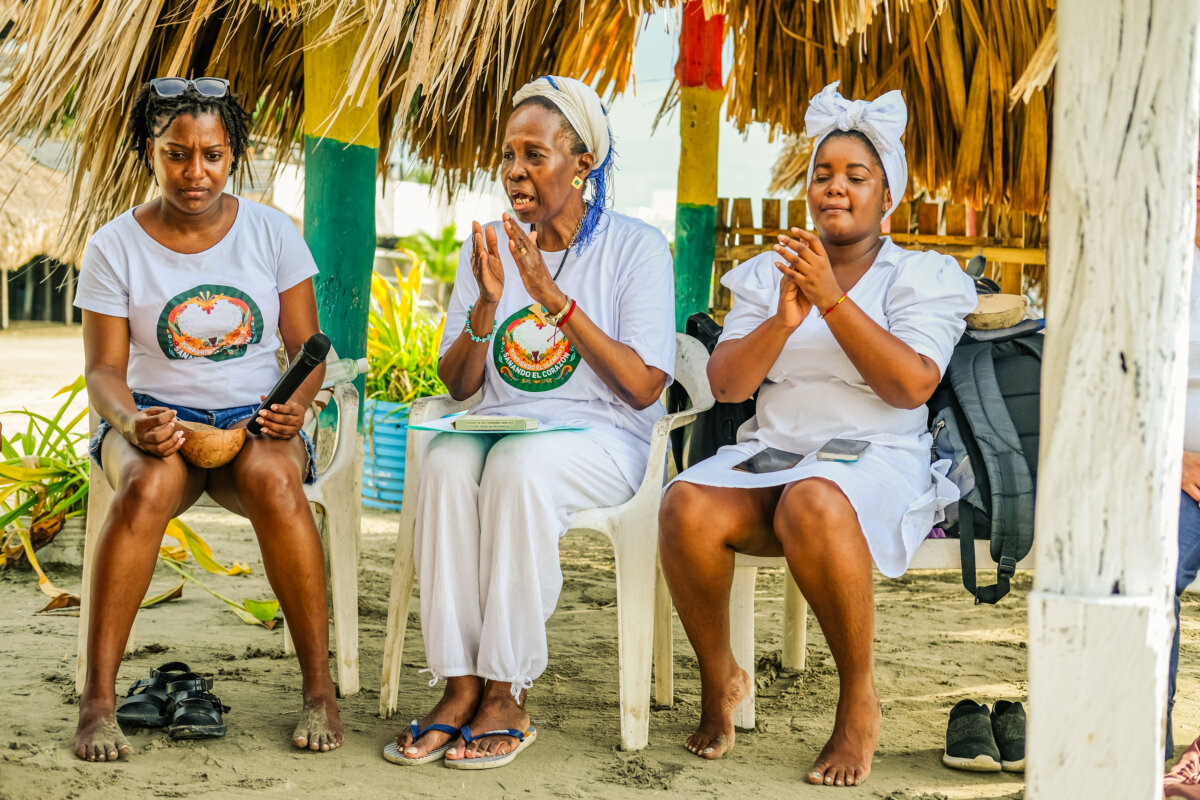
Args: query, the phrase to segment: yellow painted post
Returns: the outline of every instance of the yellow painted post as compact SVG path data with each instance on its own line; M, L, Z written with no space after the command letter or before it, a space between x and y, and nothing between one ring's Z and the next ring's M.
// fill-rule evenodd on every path
M304 148L305 178L304 235L321 272L315 283L322 330L329 335L339 356L359 358L366 356L366 335L375 245L375 221L376 169L379 140L377 79L370 75L361 106L352 104L360 88L349 86L349 67L363 41L364 25L346 32L334 42L307 50L304 56ZM311 45L328 29L334 13L333 8L305 27L305 45ZM364 389L361 376L358 380L360 394Z
M676 74L681 88L681 155L677 190L675 262L677 330L684 331L687 316L697 311L708 311L715 246L717 206L717 180L720 109L724 98L721 80L721 49L724 31L723 14L705 19L701 0L689 0L684 9Z

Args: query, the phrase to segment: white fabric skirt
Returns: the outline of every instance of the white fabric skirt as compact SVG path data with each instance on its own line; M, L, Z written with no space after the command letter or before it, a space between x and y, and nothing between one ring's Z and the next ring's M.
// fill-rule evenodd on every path
M935 525L943 520L945 507L959 499L959 489L944 476L951 462L940 461L930 467L927 448L910 449L874 443L856 463L820 461L814 451L788 470L757 474L734 470L733 466L766 448L762 442L749 441L723 447L714 455L679 474L674 480L703 485L733 488L760 488L783 485L810 478L823 478L836 484L849 500L855 511L876 566L886 577L898 577L904 573L917 549Z

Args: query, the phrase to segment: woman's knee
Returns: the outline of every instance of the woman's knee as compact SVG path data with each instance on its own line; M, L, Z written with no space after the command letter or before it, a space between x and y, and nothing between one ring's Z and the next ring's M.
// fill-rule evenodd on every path
M235 462L234 479L235 491L242 506L249 514L261 510L295 511L297 507L308 505L303 492L303 476L301 468L292 454L281 447L269 448L261 448L253 452L243 452Z
M713 501L711 492L705 487L683 481L672 483L665 493L660 504L659 515L660 544L664 551L704 542L725 543L725 526L720 524L726 510Z
M146 514L158 517L169 517L174 516L182 500L187 483L187 470L183 465L165 459L140 463L131 467L122 475L113 500L113 511L126 517L133 517Z
M839 487L831 481L818 478L810 478L790 485L784 489L775 512L775 529L777 537L782 541L786 538L798 536L808 538L842 532L847 525L857 525L857 516L851 503Z
M428 481L439 487L445 487L448 481L463 481L477 485L484 466L484 459L487 451L483 446L483 437L444 434L434 438L427 449L421 464L421 483Z

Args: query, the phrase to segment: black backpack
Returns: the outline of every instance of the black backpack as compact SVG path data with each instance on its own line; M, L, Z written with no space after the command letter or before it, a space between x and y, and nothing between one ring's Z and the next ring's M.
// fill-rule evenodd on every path
M934 459L951 459L949 478L959 486L963 498L948 510L944 530L960 537L963 584L979 602L995 603L1008 593L1016 564L1031 551L1034 533L1034 510L1040 425L1040 387L1042 348L1041 321L1026 321L1006 330L985 332L967 331L955 348L947 370L928 405ZM990 539L990 555L997 564L997 583L977 588L974 539Z
M736 443L736 433L740 425L755 415L756 395L739 403L728 403L716 402L712 408L698 416L686 429L687 435L686 446L684 438L685 429L678 429L672 433L672 446L677 468L681 471L713 455L720 447ZM688 317L685 327L685 333L699 341L711 354L723 329L707 313L697 312ZM674 385L668 396L670 411L681 411L686 394Z

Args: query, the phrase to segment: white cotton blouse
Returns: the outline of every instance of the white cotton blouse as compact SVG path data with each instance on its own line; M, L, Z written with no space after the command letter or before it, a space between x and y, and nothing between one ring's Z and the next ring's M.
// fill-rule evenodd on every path
M502 222L488 223L496 231L505 284L496 312L496 331L488 347L481 397L471 413L487 415L513 415L533 417L545 424L579 425L609 452L631 487L637 488L645 474L653 425L666 411L660 401L639 411L618 398L581 356L563 331L535 319L529 308L533 303L510 252ZM666 239L658 230L634 218L606 210L592 244L582 252L540 252L561 290L576 301L580 310L608 336L636 351L646 365L659 369L672 379L675 365L673 265ZM443 356L464 329L469 310L480 294L471 266L471 237L463 244L438 356ZM520 223L527 234L530 226Z
M836 483L853 505L878 569L890 578L903 574L918 546L942 517L945 506L959 499L958 489L944 477L948 461L932 465L926 406L906 410L887 405L865 382L815 308L789 338L758 393L756 415L739 429L736 443L683 472L676 479L704 485L745 488L775 486L818 476ZM973 283L952 258L937 253L904 250L885 237L875 261L848 294L849 299L889 332L935 363L943 374L977 299ZM721 341L745 337L777 311L780 278L774 252L766 252L738 266L721 280L733 295L733 306L726 319ZM751 475L731 467L768 446L805 456L797 466L777 472ZM815 451L832 438L867 440L873 444L854 464L817 460Z

